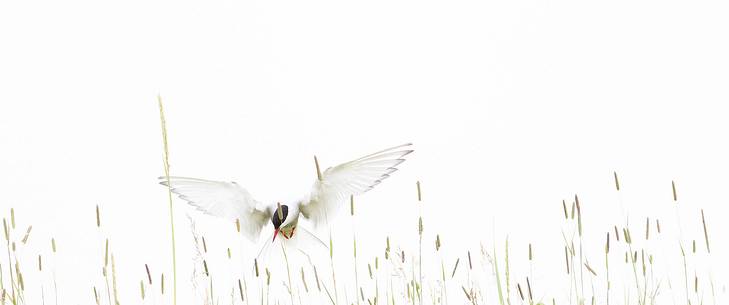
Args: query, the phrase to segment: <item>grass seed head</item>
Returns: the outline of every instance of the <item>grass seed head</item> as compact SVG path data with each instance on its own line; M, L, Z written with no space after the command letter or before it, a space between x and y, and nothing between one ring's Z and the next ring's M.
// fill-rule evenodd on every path
M419 235L422 236L423 230L423 224L422 217L419 217L418 228Z
M455 263L452 273L452 278L454 277L457 270L460 259L459 257Z
M9 241L9 232L7 222L5 218L3 218L3 221L4 233L6 241Z
M648 218L646 218L646 224L645 239L648 240L649 240L650 224L650 219Z
M151 274L149 268L147 264L145 264L145 268L148 279L149 285L152 285L152 279Z
M703 209L701 209L701 213L703 229L705 240L706 247L707 253L710 253L710 246L709 241L708 232L707 228Z
M32 226L29 226L27 229L25 234L22 240L22 243L25 244L26 244L32 229Z

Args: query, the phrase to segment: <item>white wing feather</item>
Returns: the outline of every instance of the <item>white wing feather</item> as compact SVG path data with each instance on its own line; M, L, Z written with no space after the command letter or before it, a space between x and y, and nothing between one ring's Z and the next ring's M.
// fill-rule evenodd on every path
M271 207L259 208L260 203L254 199L248 191L234 182L211 181L202 179L182 177L169 177L169 186L165 177L159 177L161 184L170 187L172 192L176 194L182 199L199 210L207 214L235 221L239 219L241 230L247 238L254 242L258 240L261 230L269 220L271 216Z
M316 225L326 222L350 197L361 194L370 190L397 170L396 166L405 161L404 157L412 152L411 144L404 144L372 154L326 169L321 176L321 180L315 181L309 199L304 201L301 207L302 215L310 220Z

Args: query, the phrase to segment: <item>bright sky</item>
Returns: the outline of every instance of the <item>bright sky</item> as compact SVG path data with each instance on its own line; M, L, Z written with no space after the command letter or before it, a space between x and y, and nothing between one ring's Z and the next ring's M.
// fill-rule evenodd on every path
M620 204L626 208L637 235L642 235L646 217L659 218L666 229L664 267L680 279L677 214L681 215L681 236L687 247L693 239L703 246L700 209L704 208L712 240L712 258L691 261L703 283L712 269L718 295L727 279L729 247L719 234L729 229L724 219L729 198L729 157L727 108L729 73L729 6L723 1L613 1L602 3L578 1L356 1L210 1L7 1L0 3L0 209L5 218L14 206L20 235L33 224L29 245L21 249L30 270L37 255L50 256L50 236L56 237L60 250L55 263L63 300L90 304L93 284L100 288L104 238L109 236L118 269L123 303L139 302L138 281L145 277L144 264L169 276L169 213L164 190L155 181L162 172L160 130L156 98L159 93L166 105L173 175L237 181L263 202L289 201L305 194L315 177L313 154L327 167L400 143L414 142L416 151L392 178L357 200L356 226L363 259L382 254L386 236L412 250L417 230L415 181L422 181L427 251L431 251L436 232L443 240L447 269L469 250L476 253L481 241L490 248L495 237L500 248L509 235L516 280L527 276L526 246L532 242L536 257L533 282L540 295L565 297L561 201L579 195L583 210L587 255L601 268L604 233L624 221ZM176 207L180 291L188 293L192 250L187 207L180 202ZM231 225L191 212L199 228L221 254L235 238ZM351 243L351 218L344 212L333 226L343 230L334 236L344 254ZM28 270L26 283L36 278L48 287L51 277ZM94 207L101 206L103 234L95 230ZM680 209L676 212L671 193L671 180L676 180ZM621 195L614 192L613 170L621 176ZM240 240L241 257L258 250ZM339 262L348 269L347 255Z

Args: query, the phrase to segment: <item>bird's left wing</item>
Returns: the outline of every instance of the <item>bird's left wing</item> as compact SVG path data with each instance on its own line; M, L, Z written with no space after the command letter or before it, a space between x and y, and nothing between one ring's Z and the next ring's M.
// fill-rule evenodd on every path
M169 186L172 192L199 210L207 214L240 222L241 230L251 241L256 242L263 227L271 217L271 207L261 208L259 202L254 199L248 191L234 182L225 182L183 177L169 177L169 185L166 177L159 177L162 185Z
M396 166L405 161L404 157L412 152L412 144L404 144L375 153L329 168L322 173L320 178L315 182L309 198L303 202L300 208L303 216L311 220L315 225L323 223L336 212L339 207L344 204L350 197L361 194L370 190L397 170Z

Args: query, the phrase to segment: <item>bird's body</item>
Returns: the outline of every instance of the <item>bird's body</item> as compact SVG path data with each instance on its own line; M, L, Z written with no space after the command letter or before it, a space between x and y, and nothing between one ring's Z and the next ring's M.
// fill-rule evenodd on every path
M356 196L370 190L397 170L396 166L405 161L403 157L411 153L410 144L405 144L362 157L327 169L320 173L317 165L317 177L310 193L299 200L282 204L278 203L265 205L255 200L249 192L234 182L214 181L194 178L178 177L161 177L161 184L170 187L171 191L190 204L206 214L238 221L242 233L252 241L257 241L264 226L270 221L274 227L272 243L279 234L287 240L297 235L314 236L303 228L297 228L300 216L310 220L315 226L328 222L340 206L344 205L351 196Z

